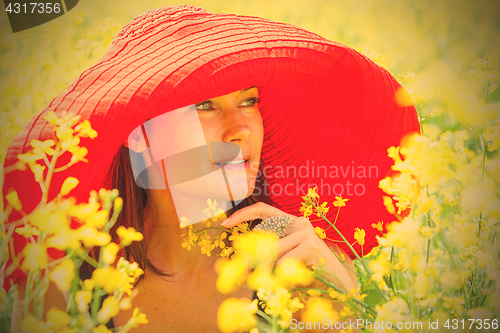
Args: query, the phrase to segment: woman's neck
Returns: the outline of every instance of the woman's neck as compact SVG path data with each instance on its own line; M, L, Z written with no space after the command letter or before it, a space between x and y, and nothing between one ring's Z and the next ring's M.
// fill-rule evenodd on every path
M184 239L183 234L187 232L188 228L181 228L178 215L172 201L165 198L158 198L158 194L152 194L148 199L145 210L146 214L144 222L145 230L145 237L147 244L147 254L153 264L160 270L166 273L170 276L189 274L208 269L212 269L216 259L217 252L213 250L211 258L201 252L198 248L194 248L189 251L182 246ZM161 206L152 202L162 202Z

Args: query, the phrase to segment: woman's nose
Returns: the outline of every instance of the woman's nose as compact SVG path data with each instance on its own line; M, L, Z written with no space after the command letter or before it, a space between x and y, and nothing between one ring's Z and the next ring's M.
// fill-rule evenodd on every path
M224 111L224 125L223 142L233 142L235 143L240 142L244 142L248 139L251 134L251 130L245 120L245 118L237 107L234 107Z

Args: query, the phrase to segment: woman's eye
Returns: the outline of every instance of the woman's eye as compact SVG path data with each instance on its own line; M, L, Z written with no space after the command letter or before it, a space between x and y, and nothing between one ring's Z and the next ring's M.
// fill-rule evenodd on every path
M205 101L200 103L199 103L195 105L196 109L199 110L205 111L213 109L210 101Z
M253 106L257 104L258 104L259 100L257 97L252 97L254 98L250 98L244 101L240 106Z

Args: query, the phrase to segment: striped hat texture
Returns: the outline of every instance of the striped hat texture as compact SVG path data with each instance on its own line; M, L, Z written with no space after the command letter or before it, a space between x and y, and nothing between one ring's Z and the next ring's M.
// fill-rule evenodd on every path
M336 225L352 244L355 228L366 229L365 255L377 244L375 235L380 233L370 225L379 221L391 222L395 219L386 211L378 184L390 171L392 160L386 156L389 146L397 146L405 135L420 131L414 106L399 106L394 96L401 87L390 73L353 49L291 25L260 18L228 14L213 14L195 6L178 6L153 9L137 17L120 31L105 56L94 66L85 71L62 93L29 122L10 144L5 163L6 168L16 163L18 154L28 152L32 139L45 140L53 138L53 129L42 117L49 111L74 113L89 121L98 134L96 139L83 138L80 144L88 149L88 163L78 163L67 170L56 174L52 182L50 198L55 197L67 176L77 177L81 182L72 193L79 201L86 201L91 190L101 188L114 156L133 129L147 120L171 110L253 86L259 87L260 107L264 125L264 141L261 167L266 179L265 193L282 211L300 216L301 201L308 189L316 186L322 202L327 201L331 207L329 214L333 220L336 210L332 203L337 195L350 199L342 209ZM12 188L17 191L26 212L32 211L39 200L41 192L30 171L17 170L7 175L4 184L5 193ZM326 232L330 238L340 239L331 228ZM16 250L23 248L23 238L16 239ZM314 226L326 227L327 223L319 221ZM344 251L351 252L343 243L338 243ZM357 244L353 247L360 252L361 247Z

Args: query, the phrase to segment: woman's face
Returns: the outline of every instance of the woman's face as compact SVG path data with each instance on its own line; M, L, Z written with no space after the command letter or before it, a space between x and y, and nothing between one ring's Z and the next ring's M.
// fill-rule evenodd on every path
M196 108L203 132L207 143L218 142L223 142L236 144L241 149L241 155L232 161L218 161L213 151L212 152L214 166L224 168L229 177L232 171L237 172L245 169L248 186L249 194L253 192L259 168L261 152L263 140L263 124L258 104L259 90L255 87L250 88L207 100L196 104Z
M135 130L129 137L128 144L129 148L142 156L142 162L134 163L131 153L131 161L136 175L145 175L137 185L154 192L160 201L165 202L161 197L165 195L171 197L179 216L185 216L189 213L205 210L207 199L216 200L220 207L226 210L237 204L253 192L259 168L263 137L263 124L258 105L258 88L253 87L210 99L193 105L165 113L146 122ZM193 217L193 222L201 221L200 217Z

